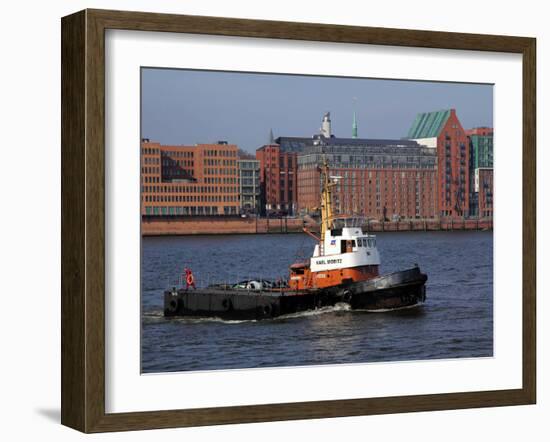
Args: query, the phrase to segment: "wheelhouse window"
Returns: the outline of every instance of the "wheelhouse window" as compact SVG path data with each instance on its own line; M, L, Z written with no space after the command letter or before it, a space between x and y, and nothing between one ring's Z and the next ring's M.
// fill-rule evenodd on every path
M354 240L342 240L341 243L341 253L348 253L353 252L353 249L357 247L356 245L356 241Z

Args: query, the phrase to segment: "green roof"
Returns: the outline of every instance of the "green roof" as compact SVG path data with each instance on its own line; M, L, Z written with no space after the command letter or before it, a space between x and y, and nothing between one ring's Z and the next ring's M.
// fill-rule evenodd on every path
M442 111L419 113L408 133L407 138L413 139L422 138L428 138L437 137L440 133L444 125L452 112L449 110L442 110Z

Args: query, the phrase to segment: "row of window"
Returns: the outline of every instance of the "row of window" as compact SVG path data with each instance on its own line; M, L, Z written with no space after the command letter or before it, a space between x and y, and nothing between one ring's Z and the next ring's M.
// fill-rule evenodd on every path
M382 169L386 170L390 169L407 170L435 170L436 166L436 161L425 163L414 163L402 162L387 160L389 161L380 161L373 163L356 164L354 163L337 163L331 164L334 169ZM319 166L316 164L311 164L309 167L305 166L300 166L300 170L308 169L315 169Z
M416 210L403 208L398 209L397 207L393 209L392 217L395 221L395 218L433 218L435 215L435 211L432 206L422 211L417 207ZM382 208L378 206L375 210L370 208L366 209L362 207L353 207L336 208L336 212L349 214L350 213L356 213L368 216L372 216L375 214L382 215L385 209L387 213L388 208L386 207Z
M236 166L236 160L220 159L215 159L206 158L203 162L204 166Z
M205 150L204 153L205 156L218 157L237 157L237 151L235 150Z
M142 198L147 202L236 202L240 199L238 195L146 195Z
M179 177L183 176L188 177L193 177L193 171L191 168L190 170L182 169L178 167L165 167L167 168L163 168L163 177L167 177L174 176Z
M141 170L142 174L160 174L160 168L158 167L142 167Z
M205 168L204 170L204 174L207 175L237 175L237 169L235 168Z
M238 212L237 207L233 206L224 206L222 213L217 206L179 206L157 207L145 206L145 215L157 215L161 216L166 215L217 215L221 214L228 215L236 215Z
M157 157L144 157L143 160L143 164L159 164L159 158Z
M175 166L193 168L194 166L194 161L192 160L172 160L171 158L167 159L166 158L162 160L162 165L166 167L166 166L170 166L174 167Z
M176 151L164 151L162 152L162 156L166 157L185 158L193 158L194 156L194 152L190 150L180 150Z
M141 150L142 154L146 154L150 155L155 154L159 154L159 148L142 148Z
M376 201L375 207L379 207L386 206L397 208L399 207L403 210L410 208L414 208L418 211L423 207L427 209L433 209L434 204L430 202L430 204L425 203L421 204L419 201L401 201L399 205L396 201L388 201L383 204L382 205L380 201ZM348 201L344 202L336 201L334 203L337 208L343 207L348 208L352 206L357 208L358 206L362 209L367 206L362 200L358 202L356 201ZM372 201L367 204L369 208L373 206Z
M239 160L238 165L239 169L242 170L250 170L254 172L259 173L260 166L260 162L257 160Z
M237 184L238 180L237 178L233 177L205 177L203 181L207 184Z
M145 176L141 178L143 178L143 182L148 183L159 183L160 181L160 177L156 176Z
M360 179L358 183L354 178L350 180L350 179L339 181L336 187L337 190L348 187L351 188L371 188L375 187L378 192L380 190L381 182L377 179L374 186L371 179L368 183L361 180ZM389 185L393 187L404 186L412 186L413 183L418 187L421 183L427 185L434 185L434 179L432 176L431 179L423 179L425 180L411 178L398 180L399 179L395 178L389 182ZM384 180L384 185L387 192L388 186L388 180ZM321 185L318 182L317 185Z
M168 186L164 186L142 186L142 192L149 193L194 193L213 193L217 194L226 193L238 193L238 187L234 186Z
M259 177L259 170L256 170L252 169L246 170L240 169L240 176L243 177Z
M240 180L240 185L243 186L252 186L259 187L260 184L259 179L249 178L244 178Z
M374 248L376 245L376 239L374 238L358 238L357 241L357 247L363 247Z

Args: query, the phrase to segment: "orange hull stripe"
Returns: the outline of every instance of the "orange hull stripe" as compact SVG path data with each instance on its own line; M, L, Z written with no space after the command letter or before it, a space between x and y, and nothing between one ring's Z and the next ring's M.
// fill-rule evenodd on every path
M291 273L289 284L291 288L298 290L317 288L325 288L339 285L343 283L361 281L371 279L378 276L378 265L368 266L349 268L330 270L318 272L311 272L307 268L303 274Z

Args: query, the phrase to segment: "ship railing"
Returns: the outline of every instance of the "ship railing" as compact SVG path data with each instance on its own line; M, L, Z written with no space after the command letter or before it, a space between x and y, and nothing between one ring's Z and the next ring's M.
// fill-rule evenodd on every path
M193 272L195 286L198 288L216 287L220 289L229 289L233 288L240 283L248 287L241 287L250 291L261 291L273 288L288 288L288 275L281 275L277 277L272 274L268 276L264 276L250 273L236 273L230 279L228 276L220 277L218 273L198 270ZM181 273L176 277L168 278L167 287L179 289L186 287L185 274ZM247 284L256 281L261 282L262 286L259 290L254 288L254 284Z
M330 221L332 228L339 229L345 227L357 227L361 228L368 223L368 218L363 216L351 215L344 215L340 214L332 217Z

